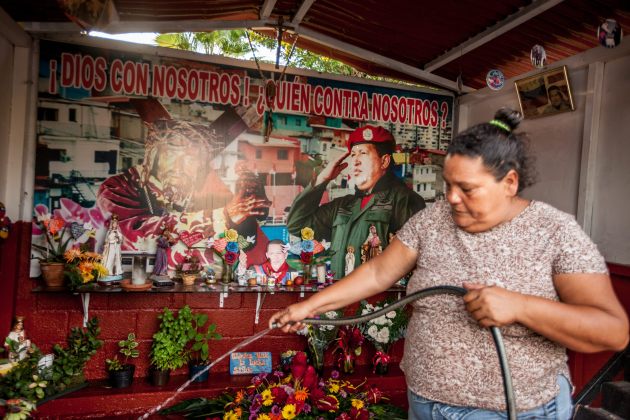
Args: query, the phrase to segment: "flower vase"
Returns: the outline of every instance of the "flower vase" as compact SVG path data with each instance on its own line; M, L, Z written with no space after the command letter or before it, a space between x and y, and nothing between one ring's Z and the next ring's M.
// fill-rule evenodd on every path
M58 288L64 286L64 275L65 263L53 263L41 262L40 267L44 281L47 287L53 287Z
M227 264L224 264L222 276L221 281L224 284L228 284L234 281L234 266L226 263Z
M318 374L322 374L324 367L324 354L327 342L318 339L315 337L310 337L308 343L308 354L310 361L312 365L315 369Z
M385 375L388 373L391 356L385 351L378 350L372 360L373 369L373 373L380 375Z
M354 357L351 355L345 355L344 360L343 369L344 373L349 374L354 373Z
M312 275L312 268L311 264L303 264L303 274L304 284L309 284L311 283Z

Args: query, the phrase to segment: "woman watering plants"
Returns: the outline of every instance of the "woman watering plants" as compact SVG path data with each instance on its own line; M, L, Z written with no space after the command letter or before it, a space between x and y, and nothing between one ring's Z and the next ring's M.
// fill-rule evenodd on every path
M491 122L479 124L456 136L449 146L443 172L446 199L418 213L408 221L381 255L360 266L341 281L303 301L273 315L269 323L278 323L286 333L304 328L303 319L345 306L386 290L415 267L407 293L438 285L463 286L467 291L463 298L446 295L435 295L414 302L401 367L407 376L410 419L504 419L506 407L500 369L487 327L494 326L502 328L516 399L518 418L567 419L571 416L571 390L566 349L582 352L624 349L628 342L628 319L613 290L602 255L572 217L542 202L524 199L521 190L533 183L533 170L524 135L513 132L521 120L520 113L501 108Z

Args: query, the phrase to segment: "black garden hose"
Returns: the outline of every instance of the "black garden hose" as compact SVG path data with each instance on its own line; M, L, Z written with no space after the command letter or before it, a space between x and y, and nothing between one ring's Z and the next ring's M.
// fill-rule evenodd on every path
M418 299L439 294L450 294L459 296L463 296L467 293L466 289L459 287L446 285L427 288L413 293L379 310L368 314L336 319L330 319L308 318L303 320L302 323L313 325L333 325L337 326L363 323L371 319L376 318ZM499 359L502 374L508 417L509 420L516 420L517 416L515 400L511 377L502 336L498 327L490 327Z

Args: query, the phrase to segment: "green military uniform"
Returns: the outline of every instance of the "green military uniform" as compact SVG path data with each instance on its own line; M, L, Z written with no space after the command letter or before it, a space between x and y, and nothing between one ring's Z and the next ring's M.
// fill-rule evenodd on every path
M370 225L374 225L383 247L387 246L389 239L389 233L396 233L413 214L425 207L424 199L408 187L392 173L388 172L376 183L372 191L373 196L365 207L361 209L362 195L348 195L319 206L320 201L325 191L327 183L323 183L314 187L308 186L294 201L286 223L291 234L299 236L302 227L311 227L315 232L316 239L320 240L325 239L331 241L331 249L336 252L332 258L332 269L336 274L336 278L344 277L346 248L351 244L355 250L355 267L361 264L360 253L361 245L367 240Z

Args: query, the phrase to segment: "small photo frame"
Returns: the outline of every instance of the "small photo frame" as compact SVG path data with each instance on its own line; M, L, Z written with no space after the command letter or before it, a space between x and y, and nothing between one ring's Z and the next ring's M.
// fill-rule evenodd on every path
M534 118L553 115L569 111L575 110L566 67L566 65L558 68L550 70L519 80L515 81L515 87L519 101L520 108L524 118Z

